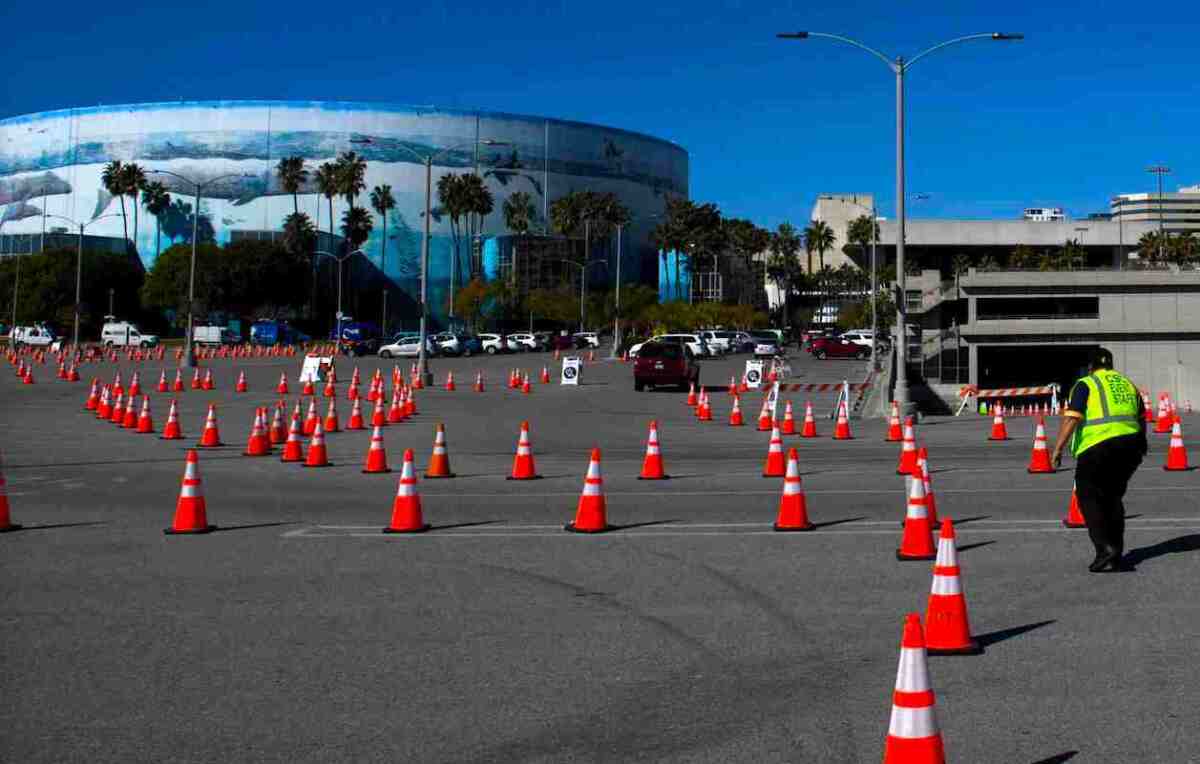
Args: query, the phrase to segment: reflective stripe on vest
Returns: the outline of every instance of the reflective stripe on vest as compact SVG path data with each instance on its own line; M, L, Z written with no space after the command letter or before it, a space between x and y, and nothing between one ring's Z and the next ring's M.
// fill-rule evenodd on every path
M1077 457L1092 446L1115 437L1139 433L1141 426L1138 415L1137 390L1129 380L1110 370L1100 370L1079 380L1078 384L1085 384L1089 392L1084 421L1076 429L1072 444L1072 453Z

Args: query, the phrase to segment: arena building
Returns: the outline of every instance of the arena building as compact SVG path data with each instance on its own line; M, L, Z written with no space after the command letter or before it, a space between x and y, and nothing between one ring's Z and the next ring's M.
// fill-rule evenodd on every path
M573 189L615 193L632 212L633 221L625 227L620 270L622 282L656 283L657 256L647 237L669 194L688 194L688 155L684 149L668 141L619 129L540 117L476 111L344 102L215 101L99 106L30 114L0 120L0 236L52 233L68 228L56 214L88 225L88 236L123 237L123 225L119 202L101 185L101 169L110 161L136 162L170 190L174 206L157 221L142 207L135 237L132 208L129 212L129 234L143 263L150 267L156 255L156 223L162 227L162 248L190 239L194 187L175 175L203 184L199 228L220 242L275 235L293 209L293 197L281 188L274 167L282 157L302 156L311 176L299 196L299 207L324 231L329 231L329 203L318 191L312 176L318 165L351 150L367 160L366 190L356 204L370 209L369 192L376 185L389 184L398 206L387 215L387 231L373 210L374 229L363 249L392 282L414 299L418 293L425 196L425 158L432 155L434 195L428 305L435 319L446 311L453 250L449 218L437 208L436 183L444 173L477 172L495 196L494 211L483 220L483 238L505 235L503 201L515 191L529 192L541 219L533 227L545 231L548 205ZM590 269L587 282L596 287L614 282L616 247L594 237L590 257L609 260ZM461 247L454 281L460 286L472 273L471 243ZM347 202L333 199L335 234Z

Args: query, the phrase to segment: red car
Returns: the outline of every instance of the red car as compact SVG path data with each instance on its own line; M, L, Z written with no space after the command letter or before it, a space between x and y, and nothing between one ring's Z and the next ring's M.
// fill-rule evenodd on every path
M870 357L870 348L862 346L839 337L814 337L811 342L810 352L815 358L823 360L829 358L851 358L864 360Z
M681 343L647 342L640 349L634 363L634 389L639 392L648 387L676 386L686 391L692 383L699 386L699 367L690 349Z

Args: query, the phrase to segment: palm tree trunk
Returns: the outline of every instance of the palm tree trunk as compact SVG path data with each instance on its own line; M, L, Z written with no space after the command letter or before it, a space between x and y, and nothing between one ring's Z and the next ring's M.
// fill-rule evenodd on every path
M387 230L387 212L385 208L382 213L382 222L383 234L381 242L381 252L380 269L386 279L386 252Z
M120 197L122 211L124 238L128 246L129 237L127 216L124 193Z
M293 193L294 209L294 213L298 215L298 193Z
M134 235L133 239L135 250L139 247L137 242L139 227L139 209L140 205L139 194L135 191L133 195L134 205Z
M160 218L156 215L156 260L161 251L161 222Z

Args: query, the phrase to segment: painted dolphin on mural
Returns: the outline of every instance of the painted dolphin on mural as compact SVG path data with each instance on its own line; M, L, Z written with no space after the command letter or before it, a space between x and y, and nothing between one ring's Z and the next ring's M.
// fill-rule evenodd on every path
M6 207L2 216L0 216L0 223L25 219L42 215L42 210L38 207L34 205L28 204L22 201L10 206Z
M73 190L70 184L52 172L45 172L39 175L20 177L8 177L0 178L0 205L8 205L44 196L68 194Z

